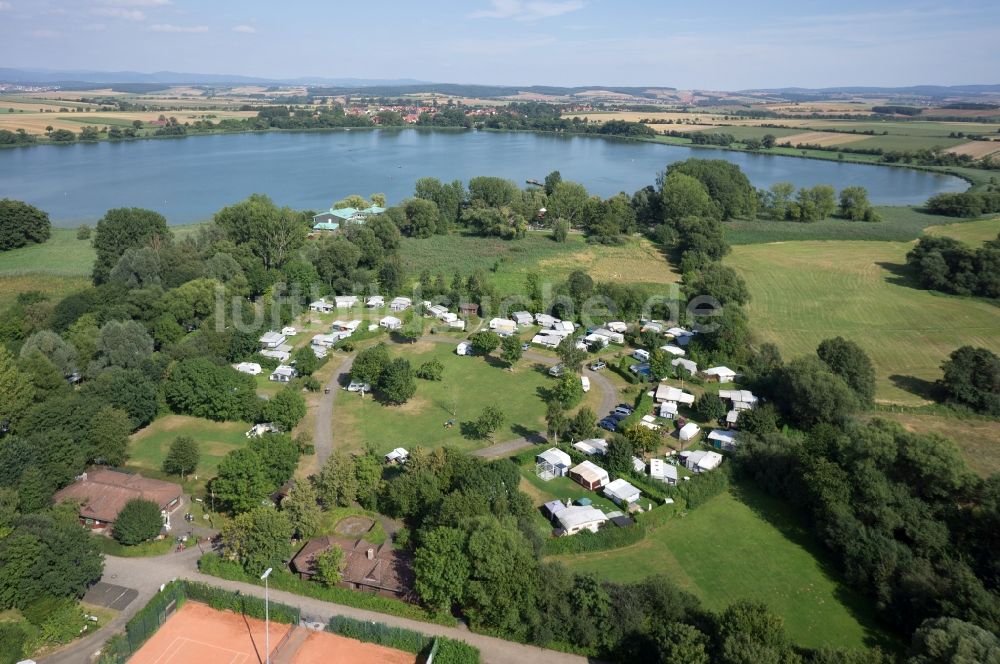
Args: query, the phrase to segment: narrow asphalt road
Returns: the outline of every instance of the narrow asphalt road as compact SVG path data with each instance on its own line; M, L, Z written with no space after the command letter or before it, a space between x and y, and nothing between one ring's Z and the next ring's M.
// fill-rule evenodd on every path
M122 628L127 621L155 595L161 585L175 579L188 579L231 590L237 590L244 594L264 597L264 588L251 584L229 581L197 572L197 562L200 552L196 547L187 551L151 558L127 558L107 557L103 581L137 589L140 595L110 624L90 637L77 642L62 650L39 660L45 664L77 664L90 661L106 639ZM480 649L485 664L583 664L588 661L582 657L508 641L472 632L460 627L449 627L407 619L341 605L271 589L270 596L272 600L301 608L304 620L326 622L335 615L347 616L359 620L372 621L413 630L430 636L441 636L464 641Z

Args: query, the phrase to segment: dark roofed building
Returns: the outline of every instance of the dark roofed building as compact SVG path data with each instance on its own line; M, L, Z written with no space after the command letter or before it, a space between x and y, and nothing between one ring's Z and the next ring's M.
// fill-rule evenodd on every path
M80 503L79 516L82 524L95 529L101 529L113 524L122 508L131 500L139 498L151 501L157 504L163 512L169 513L181 503L182 487L178 484L144 477L139 474L133 474L102 468L97 468L85 473L76 481L54 494L54 502L74 501Z
M410 596L413 586L412 560L408 554L393 549L389 542L377 545L361 540L354 540L325 536L309 540L290 562L290 569L304 579L311 579L314 573L314 560L317 555L333 546L338 546L344 551L341 586L348 588L373 592L385 596L406 599Z

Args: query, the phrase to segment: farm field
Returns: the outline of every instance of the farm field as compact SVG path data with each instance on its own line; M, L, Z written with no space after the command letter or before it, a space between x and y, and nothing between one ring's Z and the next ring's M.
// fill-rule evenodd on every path
M859 240L908 242L921 236L926 228L946 227L959 229L979 221L965 221L955 222L954 218L929 214L916 208L898 206L876 208L883 219L878 223L862 223L833 218L811 223L802 223L759 219L753 220L735 220L723 224L726 240L733 245L737 245L806 240Z
M639 238L620 246L589 245L582 235L571 234L565 243L555 243L546 232L532 232L524 239L511 241L460 234L452 234L424 239L403 238L401 248L402 260L407 276L415 281L424 269L433 275L444 274L449 283L457 270L466 276L476 269L486 270L490 280L504 296L522 292L528 273L538 274L544 284L562 282L575 269L585 270L596 282L605 281L661 285L678 282L681 276L674 272L656 247L647 240Z
M924 234L950 237L974 247L978 246L987 241L996 239L1000 231L1000 216L991 218L960 223L956 223L927 227Z
M512 440L543 428L545 407L538 390L555 384L546 371L525 360L520 361L513 372L490 364L482 357L463 357L455 354L455 344L423 340L402 349L390 346L390 354L408 359L415 369L430 359L438 359L445 367L442 381L417 380L416 395L402 406L382 405L369 395L362 398L358 394L342 392L338 397L334 411L334 439L336 448L351 451L361 450L366 443L372 442L381 455L399 446L407 448L449 446L466 452L489 446L491 441L470 439L463 436L461 423L475 420L486 406L499 406L506 414L506 424L493 436L496 442ZM453 428L445 428L444 423L451 419L457 420Z
M783 618L791 640L800 645L813 648L825 646L859 649L877 642L892 649L892 640L880 627L868 602L835 579L828 556L806 530L790 506L749 486L738 486L651 532L642 543L616 550L559 557L574 573L590 573L613 581L632 582L660 573L701 598L707 607L717 611L742 598L763 601Z
M746 280L752 299L749 305L750 323L759 341L775 342L786 359L814 353L820 340L839 335L856 341L871 357L877 373L877 401L916 406L925 402L926 385L940 377L940 365L952 351L963 345L981 346L1000 353L1000 320L995 305L982 300L937 294L913 287L903 271L909 243L843 241L839 242L807 241L737 246L725 261Z
M228 452L243 447L246 443L245 432L250 428L251 424L236 422L216 422L204 419L179 415L167 415L156 420L130 437L128 448L129 459L127 465L138 470L160 471L164 459L174 438L182 435L191 436L198 444L200 455L199 467L193 474L205 479L213 477L221 460Z
M0 253L0 309L13 303L18 295L30 291L39 291L56 300L91 283L89 277L95 254L88 240L76 240L76 230L53 228L50 240L42 245L32 245Z
M935 433L953 441L970 468L984 478L996 473L1000 473L1000 448L997 444L1000 439L1000 421L955 415L917 412L892 412L880 411L876 415L881 418L897 422L909 431L922 434Z

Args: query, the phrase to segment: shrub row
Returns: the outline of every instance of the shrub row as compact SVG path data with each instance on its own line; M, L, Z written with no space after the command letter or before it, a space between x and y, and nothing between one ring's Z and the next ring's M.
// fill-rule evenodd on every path
M436 664L479 664L480 660L479 650L463 642L442 637L434 638L409 629L390 626L384 624L358 620L342 616L334 616L327 626L327 631L350 638L420 655L422 661L432 661Z
M316 583L304 580L285 570L275 570L269 578L270 587L305 596L349 606L407 618L449 626L453 626L457 623L453 616L444 612L431 613L418 606L394 599L338 587L328 588ZM247 574L238 563L221 559L217 554L207 553L199 559L199 569L204 573L224 579L262 585L261 581L255 575Z
M608 524L595 533L584 531L572 536L567 536L548 539L543 544L542 551L543 555L561 555L600 551L628 546L635 544L642 540L646 533L645 527L638 523L634 525L621 528Z
M677 485L666 488L670 497L683 499L688 509L695 509L728 488L730 479L730 474L727 464L711 472L698 474L688 481L683 481Z
M222 589L199 583L187 581L184 585L187 598L204 603L217 610L226 610L260 619L265 619L265 602L262 598ZM269 617L271 621L288 624L298 624L300 620L300 608L270 601L269 606Z

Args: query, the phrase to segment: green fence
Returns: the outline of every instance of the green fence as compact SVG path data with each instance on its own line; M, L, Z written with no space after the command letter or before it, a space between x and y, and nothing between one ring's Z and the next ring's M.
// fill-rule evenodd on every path
M326 627L327 631L360 641L372 643L418 655L418 661L428 664L479 664L480 660L479 650L461 641L440 637L436 638L411 630L368 621L362 621L342 616L333 616Z
M174 581L168 584L143 607L126 625L124 633L113 636L103 647L99 664L124 664L186 600L200 601L218 610L227 610L263 620L265 613L264 600L235 591L230 591L191 581ZM300 620L300 612L298 608L270 601L270 620L281 623L298 624Z

